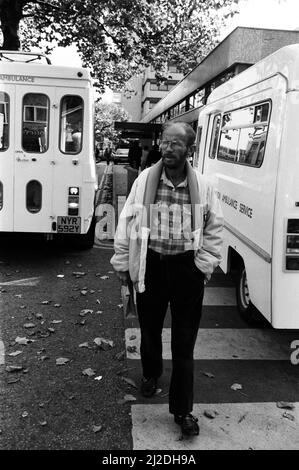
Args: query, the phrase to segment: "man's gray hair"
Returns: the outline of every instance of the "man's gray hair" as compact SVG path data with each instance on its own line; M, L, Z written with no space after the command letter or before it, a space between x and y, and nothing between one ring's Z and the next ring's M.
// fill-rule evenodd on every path
M170 122L168 121L162 125L162 133L163 135L165 131L172 126L176 125L180 125L180 126L185 132L187 139L187 146L191 146L195 143L196 135L196 134L191 125L183 121L172 121Z

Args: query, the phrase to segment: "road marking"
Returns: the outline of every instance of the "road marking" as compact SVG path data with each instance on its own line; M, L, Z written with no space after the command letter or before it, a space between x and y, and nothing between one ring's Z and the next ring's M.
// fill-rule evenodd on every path
M244 450L250 448L264 450L299 450L299 403L294 403L295 409L287 413L294 416L294 421L282 416L286 410L280 409L272 402L267 403L241 403L205 404L194 404L193 414L199 418L200 433L198 437L181 440L181 434L179 426L174 423L173 416L169 414L168 404L140 405L131 405L132 419L133 450ZM204 416L204 410L218 412L214 420Z
M0 282L0 286L36 286L39 282L40 277L31 277L33 278L28 278L11 281L5 282Z
M212 306L236 306L236 301L235 288L231 287L227 288L228 287L206 287L205 290L203 302L203 305Z
M291 332L286 335L282 332L276 330L258 329L233 329L227 328L223 329L207 328L200 328L194 350L194 359L205 360L290 360L290 344L293 338ZM140 328L128 328L125 332L127 346L136 346L137 353L126 352L129 359L140 360ZM171 359L171 328L164 328L162 333L163 351L163 358L167 360ZM130 340L131 336L136 339Z
M0 365L6 364L5 363L5 347L3 341L0 340Z

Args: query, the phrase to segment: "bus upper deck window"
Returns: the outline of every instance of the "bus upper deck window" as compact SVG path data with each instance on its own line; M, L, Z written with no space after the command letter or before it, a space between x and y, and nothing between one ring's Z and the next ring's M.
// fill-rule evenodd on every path
M4 151L8 148L9 144L9 96L5 93L0 91L0 151Z
M50 107L49 99L45 94L35 93L29 93L24 96L23 101L23 116L22 139L22 146L25 151L36 153L42 153L46 152L48 148L49 118L49 105Z
M60 150L66 154L78 154L82 149L82 135L83 129L82 125L83 121L83 100L80 96L72 95L66 95L61 99L60 114Z

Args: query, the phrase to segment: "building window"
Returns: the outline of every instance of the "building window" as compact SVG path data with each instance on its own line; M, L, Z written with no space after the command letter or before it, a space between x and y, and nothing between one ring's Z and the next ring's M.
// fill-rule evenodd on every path
M23 96L23 106L22 141L22 146L25 151L35 153L42 153L46 152L48 148L49 122L49 117L50 101L47 95L38 93L29 93Z
M0 91L0 151L6 151L9 145L9 98L8 94Z

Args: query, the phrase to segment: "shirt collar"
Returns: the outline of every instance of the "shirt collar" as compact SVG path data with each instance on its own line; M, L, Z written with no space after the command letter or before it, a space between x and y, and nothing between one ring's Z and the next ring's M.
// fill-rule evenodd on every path
M165 170L164 166L161 174L160 181L162 180L164 184L165 184L173 188L175 187L169 178L168 179ZM185 178L180 184L176 186L176 188L181 187L186 187L187 185L187 175Z

